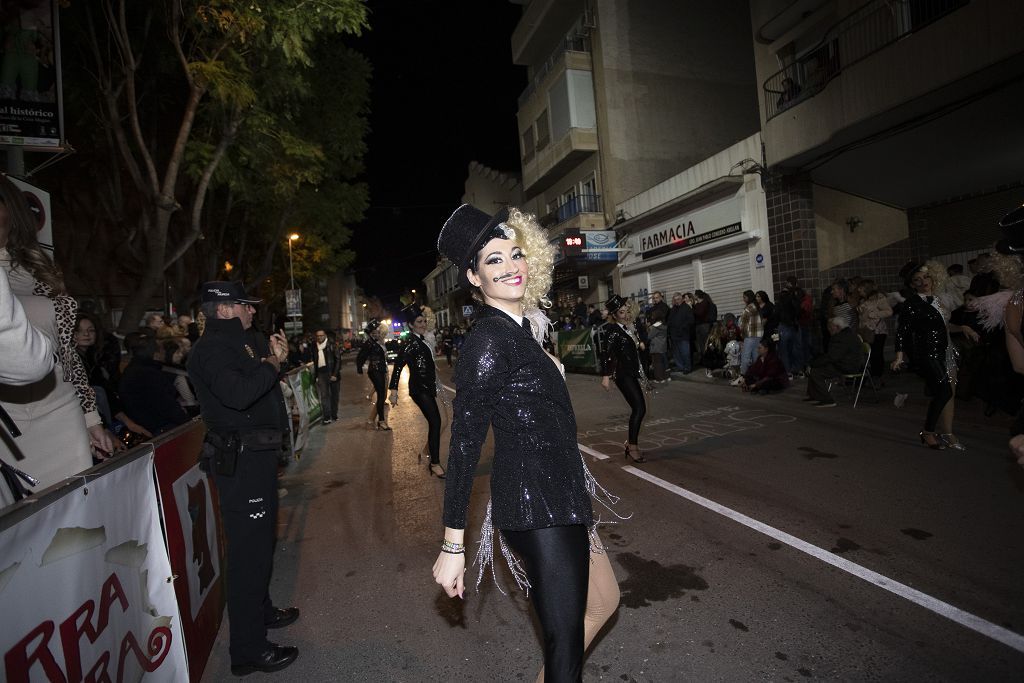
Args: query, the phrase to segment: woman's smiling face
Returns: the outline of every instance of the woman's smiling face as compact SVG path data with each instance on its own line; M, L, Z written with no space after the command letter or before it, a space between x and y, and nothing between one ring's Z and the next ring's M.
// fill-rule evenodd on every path
M494 238L486 243L478 253L478 267L475 273L469 268L467 276L471 284L480 288L486 304L502 309L521 307L529 272L529 268L526 256L517 241L498 238Z

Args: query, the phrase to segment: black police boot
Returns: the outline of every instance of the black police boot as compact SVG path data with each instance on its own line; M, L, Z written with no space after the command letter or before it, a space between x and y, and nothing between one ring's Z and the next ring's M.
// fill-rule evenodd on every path
M269 642L268 648L253 661L243 664L232 664L231 669L232 674L236 676L244 676L257 671L267 673L278 671L287 667L297 658L298 650L295 646L281 646Z
M273 629L285 627L293 623L299 618L300 612L297 607L291 607L287 608L275 608L272 619L264 623L267 629Z

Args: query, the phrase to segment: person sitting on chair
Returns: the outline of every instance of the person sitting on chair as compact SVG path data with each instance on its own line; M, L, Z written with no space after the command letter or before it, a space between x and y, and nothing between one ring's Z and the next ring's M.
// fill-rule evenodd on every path
M841 375L858 374L863 371L865 360L864 343L850 327L845 317L837 316L827 321L830 339L827 353L813 359L810 364L811 371L808 383L808 396L803 400L816 402L816 407L834 407L836 403L829 390L829 379Z

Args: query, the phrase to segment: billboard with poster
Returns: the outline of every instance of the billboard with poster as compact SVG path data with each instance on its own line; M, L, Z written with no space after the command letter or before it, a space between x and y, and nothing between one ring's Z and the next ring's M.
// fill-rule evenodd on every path
M63 139L62 102L60 70L60 52L57 5L56 0L21 0L17 3L5 2L0 4L0 29L2 36L0 43L0 144L5 145L48 148L60 148Z

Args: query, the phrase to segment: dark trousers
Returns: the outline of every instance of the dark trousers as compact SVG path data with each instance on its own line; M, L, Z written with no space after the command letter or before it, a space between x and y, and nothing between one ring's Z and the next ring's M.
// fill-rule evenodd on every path
M277 475L278 450L251 450L247 448L239 456L234 476L215 475L226 544L227 569L226 573L227 603L230 627L230 656L233 664L243 664L254 661L268 646L265 623L272 618L274 608L269 595L269 582L271 578L278 506Z
M336 420L340 386L338 381L331 381L329 371L325 368L321 368L317 370L316 379L316 384L321 407L321 412L323 419L327 419Z
M930 432L935 432L938 419L945 406L953 397L953 390L945 367L944 362L932 357L927 357L918 363L917 370L919 375L925 380L927 389L931 397L926 414L924 430Z
M646 404L642 389L637 378L617 375L615 382L631 409L631 413L629 422L628 443L633 444L638 444L639 431L646 412Z
M380 374L370 371L368 376L375 390L377 419L382 422L385 421L385 404L388 391L386 385L385 377Z
M835 401L828 390L829 380L845 373L830 362L812 366L808 379L808 383L807 396L818 401L832 402Z
M422 392L411 394L412 399L427 420L428 424L428 447L431 464L439 464L439 450L441 426L441 419L437 403L436 395Z
M586 607L590 562L590 538L584 525L572 525L522 531L502 531L505 540L525 566L527 576L530 583L530 598L543 631L545 679L548 683L576 683L582 680L582 666L584 651L584 615Z

